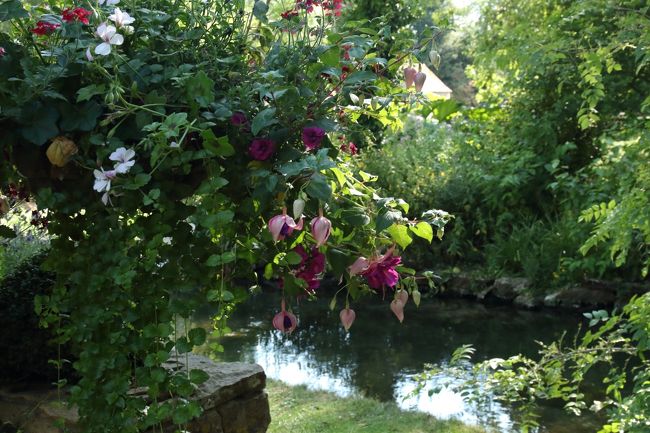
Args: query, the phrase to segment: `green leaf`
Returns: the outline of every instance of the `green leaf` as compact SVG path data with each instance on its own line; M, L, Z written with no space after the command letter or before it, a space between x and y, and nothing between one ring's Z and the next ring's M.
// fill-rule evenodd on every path
M204 344L206 340L207 336L206 331L202 328L193 328L188 332L189 342L194 346L200 346Z
M402 219L402 215L401 211L397 210L386 209L384 212L380 212L376 220L376 226L375 228L377 233L378 233L389 227L394 223L399 221Z
M253 9L253 15L259 20L263 22L267 22L267 17L266 15L268 11L269 8L265 0L259 0L255 2Z
M311 197L325 202L329 200L332 194L332 190L326 177L321 174L315 173L311 178L308 184L305 189L305 192Z
M276 112L276 108L268 108L258 113L252 121L251 128L252 134L256 135L263 129L273 124L278 123L278 120L274 117Z
M201 135L203 139L203 144L204 148L214 155L219 156L226 157L231 156L235 154L235 150L232 145L231 145L227 136L216 137L213 131L209 129L202 131Z
M359 71L351 74L346 78L345 83L346 85L357 84L364 82L368 82L376 80L376 76L373 72L367 71Z
M60 124L61 129L65 131L90 131L94 129L97 124L97 121L102 112L102 108L101 105L94 101L88 101L80 106L68 106L64 112Z
M189 374L190 380L193 384L199 385L205 382L209 379L209 376L205 371L197 369L192 369Z
M192 347L187 338L183 336L176 341L176 346L175 344L176 349L180 355L181 354L186 353L191 351Z
M273 267L272 263L267 263L265 266L263 275L266 280L270 280L273 276Z
M102 95L106 93L106 86L102 84L100 85L93 84L82 88L77 91L77 102L80 102L90 100L94 96L98 95Z
M134 190L138 189L146 185L151 180L151 176L147 173L141 173L137 175L136 175L134 179L129 183L124 185L124 189Z
M57 135L59 131L57 124L59 117L58 111L51 105L46 105L37 103L23 109L23 115L20 120L21 124L25 125L21 130L22 136L31 143L38 145L42 145L49 139Z
M213 103L215 97L214 92L214 88L215 84L213 80L210 79L204 71L200 71L193 77L187 80L186 89L188 99L190 103L194 102L198 103L201 107L207 107L212 101Z
M22 6L22 2L19 0L9 0L1 3L0 6L0 22L8 21L14 19L19 18L29 18L29 14Z
M421 221L414 226L409 227L412 232L419 237L423 238L432 243L433 235L433 230L430 224L426 222Z
M289 251L284 258L284 261L290 265L297 265L301 263L302 261L302 257L297 253L293 251Z
M406 226L403 225L393 224L387 230L391 237L400 247L405 248L413 241Z
M14 230L6 226L2 225L0 225L0 238L15 238L16 234Z

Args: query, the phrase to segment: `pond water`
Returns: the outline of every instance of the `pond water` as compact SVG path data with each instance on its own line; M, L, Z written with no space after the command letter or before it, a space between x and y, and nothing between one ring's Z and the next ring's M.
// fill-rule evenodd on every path
M255 362L263 367L268 377L292 384L306 384L309 388L330 391L342 396L357 395L371 397L384 401L394 401L404 409L423 411L440 418L456 418L468 423L481 425L495 432L518 433L517 419L512 410L495 401L480 409L464 402L460 396L447 388L430 396L425 390L417 397L407 397L416 385L415 375L422 372L424 363L446 364L453 350L464 344L472 344L476 350L474 359L503 358L519 353L534 355L538 349L537 341L550 342L566 331L571 335L583 318L578 314L553 311L534 312L515 309L507 306L489 306L465 300L426 299L418 309L410 300L406 308L404 324L400 324L390 312L387 301L369 300L354 306L357 318L349 333L345 332L339 322L337 309L333 312L328 309L329 299L304 301L293 309L299 320L299 327L289 336L272 329L271 319L279 309L279 296L265 293L256 296L240 306L229 322L232 333L220 339L225 351L217 356L222 360ZM577 418L566 414L559 406L543 406L539 432L548 433L592 433L598 430L598 420L588 416ZM443 372L432 380L429 386L434 387L449 378ZM209 328L210 321L199 321Z

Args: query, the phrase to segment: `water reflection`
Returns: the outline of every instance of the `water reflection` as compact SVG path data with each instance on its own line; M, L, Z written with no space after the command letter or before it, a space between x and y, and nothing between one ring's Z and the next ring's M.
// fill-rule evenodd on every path
M261 294L240 307L230 322L233 334L220 340L226 351L218 355L222 360L255 362L263 367L268 377L292 384L306 384L309 388L328 390L341 396L362 395L385 401L395 400L402 408L423 411L440 418L456 418L465 422L491 427L500 432L519 432L511 410L495 401L479 409L465 403L460 396L446 388L429 397L426 390L416 397L407 397L415 387L415 375L421 372L424 363L445 363L454 349L463 344L472 344L476 349L475 358L480 360L495 357L506 357L519 353L533 355L538 349L535 340L548 342L558 337L566 330L573 330L581 319L577 314L561 315L557 313L521 311L501 306L490 307L462 300L427 300L418 310L411 302L406 309L406 318L402 326L392 315L387 303L369 302L354 307L358 317L348 334L340 326L337 312L328 311L328 300L305 302L293 309L299 318L299 328L288 337L272 329L271 320L279 306L277 295ZM597 423L593 418L572 419L559 408L547 407L543 411L541 432L554 433L584 433L596 431ZM442 373L428 385L432 388L449 379Z

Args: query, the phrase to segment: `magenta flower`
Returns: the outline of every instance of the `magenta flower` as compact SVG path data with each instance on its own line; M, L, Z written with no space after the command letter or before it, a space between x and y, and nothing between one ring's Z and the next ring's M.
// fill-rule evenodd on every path
M384 255L371 260L368 263L368 267L363 271L359 273L365 277L370 287L374 289L380 289L384 287L395 287L399 279L399 274L394 268L401 263L401 258L393 256L393 248L390 248Z
M316 241L316 247L319 247L325 244L331 232L331 222L326 218L322 214L322 210L320 210L320 216L312 219L310 226L312 235Z
M281 306L281 312L277 313L274 317L272 322L274 327L275 328L285 333L291 333L297 326L297 319L295 315L285 310L285 301L286 300L282 299Z
M359 257L352 265L348 267L348 270L351 276L357 275L362 273L368 269L370 264L370 263L367 259L363 257Z
M405 86L408 88L414 85L415 78L417 72L414 68L410 67L408 67L404 69Z
M317 248L313 247L310 254L299 244L293 251L300 255L302 259L295 272L296 276L304 280L307 284L310 291L317 289L320 285L320 276L325 270L326 259L325 255L319 252Z
M292 218L286 214L286 208L283 208L283 213L275 216L269 220L268 227L274 241L279 241L292 234L294 230L301 230L303 227L303 220L302 216L297 224Z
M351 309L346 307L346 308L341 310L340 313L340 320L346 331L350 330L349 329L352 325L356 317L355 311Z
M261 139L257 138L252 141L249 148L249 152L252 157L256 160L262 161L266 160L274 154L275 150L275 145L273 141L269 139Z
M325 136L325 132L322 128L313 126L303 128L302 135L302 139L305 146L308 150L313 150L319 148L323 139Z
M0 57L1 57L5 56L6 52L6 51L4 47L0 47Z
M235 126L242 126L247 124L248 120L246 116L243 112L239 111L238 111L234 113L233 113L230 119L230 123Z

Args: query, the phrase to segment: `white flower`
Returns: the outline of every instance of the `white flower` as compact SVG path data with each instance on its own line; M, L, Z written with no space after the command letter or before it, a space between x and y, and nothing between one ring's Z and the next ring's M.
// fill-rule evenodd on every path
M115 5L119 4L120 0L98 0L99 5L103 5L105 4L108 6Z
M168 236L169 237L163 237L162 239L162 243L166 245L171 245L172 243L172 237Z
M126 174L135 163L134 158L136 154L133 149L127 149L123 147L120 147L109 156L109 160L117 162L114 167L114 171L117 173L122 174Z
M114 13L108 18L115 23L118 28L127 25L131 24L136 20L126 12L122 12L120 8L115 8Z
M180 148L180 143L176 142L177 141L172 141L170 144L170 148Z
M99 55L106 55L110 54L111 50L111 45L120 45L125 41L122 35L116 33L116 28L111 25L107 25L107 23L102 23L97 29L96 33L104 42L98 45L95 49L95 53Z
M87 48L86 52L85 53L86 57L88 61L93 61L94 59L94 58L91 53L90 48Z
M100 170L94 170L95 181L94 184L93 189L98 192L106 192L110 191L111 184L111 180L115 178L117 174L115 170L104 171L101 167Z

